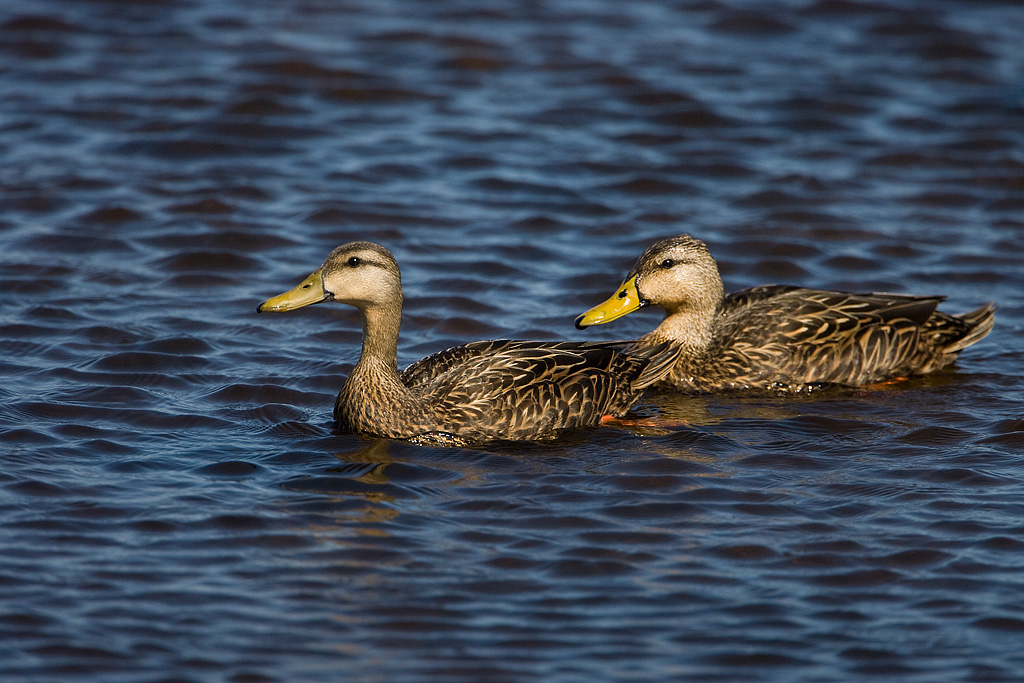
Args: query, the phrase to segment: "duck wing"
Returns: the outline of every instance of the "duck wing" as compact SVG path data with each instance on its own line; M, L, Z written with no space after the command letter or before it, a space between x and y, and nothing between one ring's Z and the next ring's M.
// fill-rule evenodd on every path
M553 435L561 430L597 425L604 415L621 415L638 400L644 387L662 378L670 369L679 350L667 344L631 351L632 342L542 342L497 340L475 343L441 352L411 366L403 375L435 410L437 422L453 432L476 439L525 439Z
M522 343L504 339L500 340L478 341L437 352L412 363L400 373L400 379L405 386L412 388L428 383L443 375L454 368L493 353L514 344Z
M858 385L915 372L923 337L944 297L932 296L927 297L884 293L848 293L792 287L767 286L746 290L728 298L723 312L726 322L722 327L723 361L741 376L775 376L780 384L809 384L832 383Z

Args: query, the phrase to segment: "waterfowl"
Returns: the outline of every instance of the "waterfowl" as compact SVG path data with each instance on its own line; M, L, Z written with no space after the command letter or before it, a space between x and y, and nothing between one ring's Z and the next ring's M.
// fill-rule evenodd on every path
M577 328L607 323L646 305L661 306L667 314L658 327L638 340L641 348L669 342L680 345L680 356L662 384L692 393L739 391L803 392L829 385L859 386L934 372L952 363L963 349L983 339L993 328L995 306L991 303L963 315L952 315L936 310L943 296L918 296L882 293L852 293L779 285L760 286L725 295L717 265L703 241L684 235L657 242L645 251L612 297L576 318Z
M496 440L529 440L550 438L566 430L598 425L605 416L621 416L636 402L645 388L662 378L670 369L678 351L670 344L649 344L629 352L630 342L554 342L503 340L480 341L442 351L415 362L399 375L397 367L397 349L403 299L399 266L387 248L371 242L353 242L334 249L323 264L294 289L260 303L257 312L281 312L323 302L335 301L356 307L361 315L363 338L360 358L340 389L334 408L335 428L341 431L430 443L470 444Z

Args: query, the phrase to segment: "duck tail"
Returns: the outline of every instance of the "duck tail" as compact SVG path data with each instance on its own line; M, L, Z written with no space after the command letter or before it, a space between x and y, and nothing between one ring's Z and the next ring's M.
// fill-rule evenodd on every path
M674 366L681 353L681 346L672 342L666 341L653 346L647 347L636 345L629 350L631 354L640 357L647 358L649 362L637 378L631 384L633 391L641 391L654 384L667 376Z
M966 334L950 343L942 350L947 353L957 353L983 339L992 331L994 324L994 315L997 308L994 303L990 303L973 311L956 316L967 326L968 330Z

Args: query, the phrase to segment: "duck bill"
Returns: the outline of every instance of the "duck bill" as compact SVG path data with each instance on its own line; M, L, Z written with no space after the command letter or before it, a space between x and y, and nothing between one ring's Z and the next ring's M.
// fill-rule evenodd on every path
M637 277L633 276L625 281L618 289L615 294L604 302L592 308L576 318L575 324L578 329L583 329L592 325L605 324L628 314L646 305L647 301L640 297L636 283Z
M262 302L257 308L257 312L283 312L297 309L306 306L330 300L333 295L324 289L320 268L304 280L297 286L291 290Z

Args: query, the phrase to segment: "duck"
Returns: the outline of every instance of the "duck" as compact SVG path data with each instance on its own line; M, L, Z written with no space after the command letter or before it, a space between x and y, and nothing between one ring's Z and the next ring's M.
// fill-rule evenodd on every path
M575 318L577 329L610 322L649 304L663 308L666 316L656 328L640 338L637 345L647 348L669 342L680 346L680 356L658 387L695 394L733 392L805 393L832 386L857 387L890 383L940 370L953 363L961 351L984 338L993 330L995 306L992 302L959 316L936 310L945 297L882 293L855 293L782 285L761 285L726 295L716 262L704 242L685 234L657 241L640 256L622 284L610 298Z
M570 430L594 427L626 413L639 399L645 389L662 378L670 370L679 351L670 343L641 345L631 342L489 340L478 341L440 351L397 371L397 352L403 302L401 275L397 261L389 250L374 242L356 241L334 248L322 265L293 289L258 304L258 313L291 311L309 305L333 301L355 307L361 315L362 345L360 356L336 397L333 414L335 431L427 444L470 445L495 441L527 441L552 439Z

